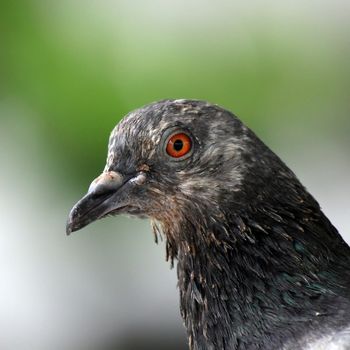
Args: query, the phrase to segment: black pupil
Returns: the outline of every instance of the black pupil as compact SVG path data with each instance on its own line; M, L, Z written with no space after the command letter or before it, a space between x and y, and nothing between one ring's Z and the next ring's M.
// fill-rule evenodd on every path
M175 150L176 151L180 151L183 147L183 141L179 139L177 139L173 144L173 146Z

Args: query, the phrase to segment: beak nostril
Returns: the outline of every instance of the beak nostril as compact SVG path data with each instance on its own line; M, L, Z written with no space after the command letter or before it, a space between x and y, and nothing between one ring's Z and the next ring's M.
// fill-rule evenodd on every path
M114 171L109 171L111 172L105 172L103 173L92 182L89 187L88 192L89 193L96 192L94 193L109 192L107 191L118 189L123 183L124 178L121 174Z

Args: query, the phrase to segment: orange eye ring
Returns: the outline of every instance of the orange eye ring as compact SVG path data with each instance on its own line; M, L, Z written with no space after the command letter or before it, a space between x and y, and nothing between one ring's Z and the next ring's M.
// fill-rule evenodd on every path
M185 133L183 132L179 132L181 133L176 133L169 138L166 147L166 151L168 155L174 158L180 158L184 156L190 152L192 148L192 141L190 137Z

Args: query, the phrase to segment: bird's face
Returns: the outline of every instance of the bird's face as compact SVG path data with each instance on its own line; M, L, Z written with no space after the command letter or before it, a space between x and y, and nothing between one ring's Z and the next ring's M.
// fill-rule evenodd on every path
M116 127L110 135L107 163L103 173L93 181L87 194L71 209L67 225L67 233L75 231L100 218L121 213L151 218L161 221L175 221L191 206L211 205L214 209L222 198L223 192L238 187L243 176L240 165L246 127L224 109L203 102L183 100L168 100L149 105L127 115Z

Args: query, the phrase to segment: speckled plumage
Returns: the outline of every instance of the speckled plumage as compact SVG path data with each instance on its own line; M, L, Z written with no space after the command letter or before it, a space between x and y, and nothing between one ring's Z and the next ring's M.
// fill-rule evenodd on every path
M160 232L166 236L167 257L172 261L177 260L181 313L187 330L190 349L287 349L350 349L350 249L320 209L319 205L300 183L290 169L237 118L222 108L202 101L184 100L166 100L151 104L128 114L115 128L110 137L107 163L102 177L112 174L107 186L105 180L96 182L88 194L72 209L66 232L75 231L92 221L111 214L125 213L151 218L156 235ZM187 130L193 137L193 154L186 159L178 161L169 158L164 151L164 140L169 130Z

